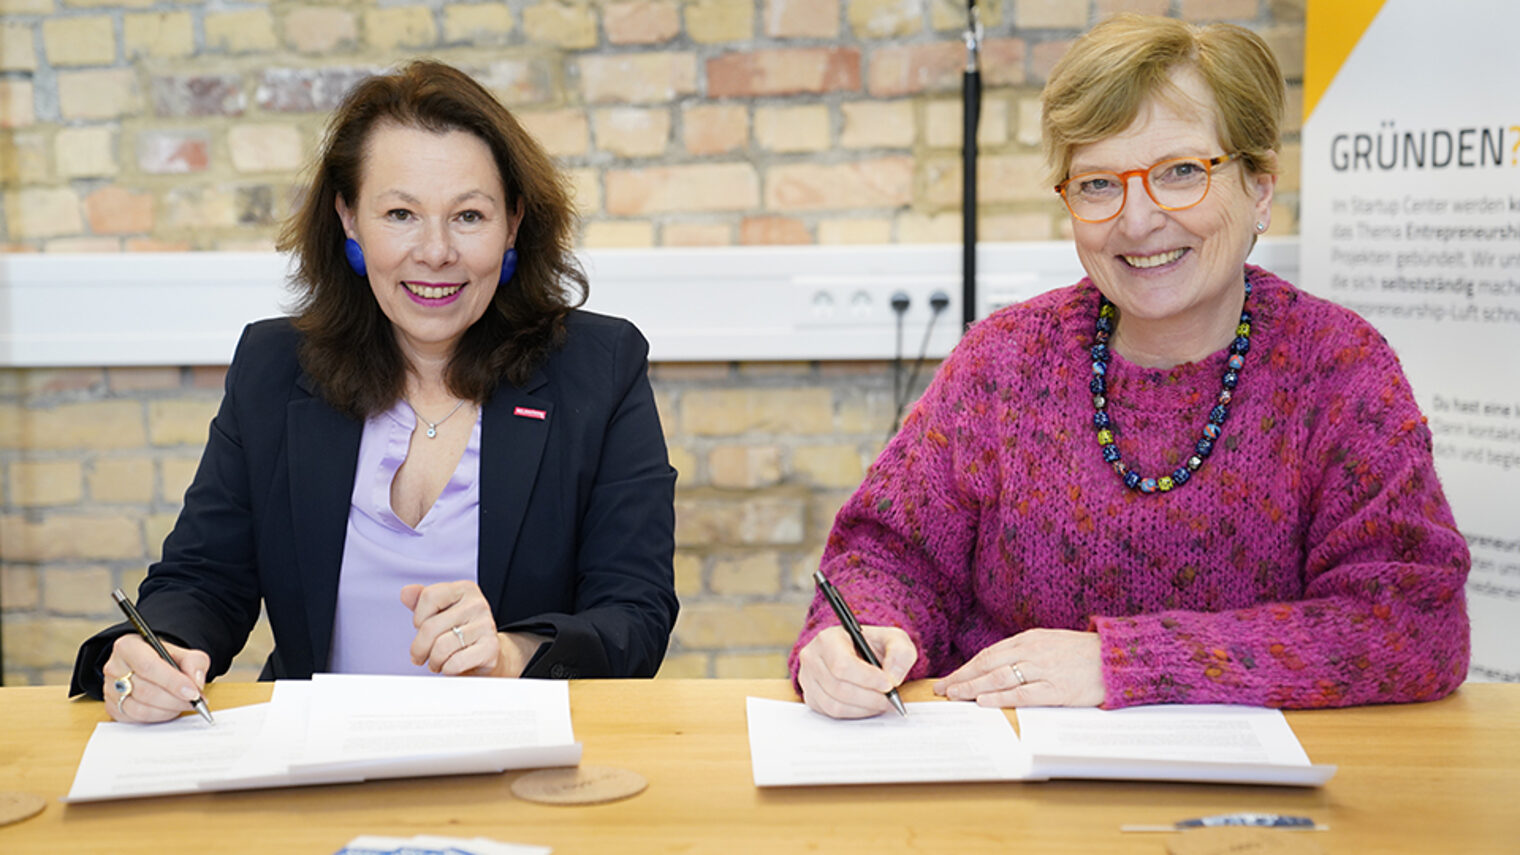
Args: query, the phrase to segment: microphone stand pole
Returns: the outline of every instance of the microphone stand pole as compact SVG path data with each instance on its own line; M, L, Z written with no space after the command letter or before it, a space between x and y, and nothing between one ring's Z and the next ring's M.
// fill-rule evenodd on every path
M975 0L967 0L967 27L963 35L967 51L967 56L962 85L963 103L963 141L962 145L963 177L962 218L963 222L962 287L963 330L976 320L977 302L976 253L977 241L977 138L981 101L981 76L979 66L980 44L983 32Z

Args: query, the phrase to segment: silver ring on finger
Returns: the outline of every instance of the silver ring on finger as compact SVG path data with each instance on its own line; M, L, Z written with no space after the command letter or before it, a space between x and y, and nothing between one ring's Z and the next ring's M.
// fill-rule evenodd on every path
M460 626L454 626L450 629L458 641L462 650L469 645L466 640Z
M1020 668L1017 664L1012 664L1010 667L1019 687L1026 685L1028 681Z
M130 671L118 678L113 682L112 686L118 695L118 707L132 692L134 688L132 680L133 672Z

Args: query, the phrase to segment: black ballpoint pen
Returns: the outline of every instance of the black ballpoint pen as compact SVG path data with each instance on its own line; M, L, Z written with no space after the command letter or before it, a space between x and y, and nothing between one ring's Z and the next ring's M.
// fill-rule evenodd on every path
M813 574L817 586L823 593L845 630L849 635L859 655L870 665L880 668L881 664L864 637L859 623L840 593L824 576L820 569ZM900 715L906 717L907 712L895 687L885 693L890 703Z
M144 638L166 662L178 670L179 666L164 647L162 643L124 593L118 588L113 591L112 596L138 634ZM215 725L214 720L203 697L198 696L191 703L196 712L209 723Z

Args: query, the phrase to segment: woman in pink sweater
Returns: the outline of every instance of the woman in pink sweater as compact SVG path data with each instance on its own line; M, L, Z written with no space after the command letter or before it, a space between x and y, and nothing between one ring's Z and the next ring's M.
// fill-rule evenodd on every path
M1285 87L1269 48L1249 31L1225 24L1198 28L1165 18L1124 16L1102 24L1078 41L1054 70L1043 99L1045 140L1087 279L1000 312L972 328L836 519L820 569L849 599L883 667L861 661L821 595L815 599L792 657L791 670L808 705L834 717L861 717L887 710L884 692L904 680L935 676L937 693L994 706L1231 703L1303 708L1436 699L1465 678L1470 647L1463 586L1471 561L1433 468L1431 437L1394 353L1374 329L1357 316L1244 262L1270 221Z

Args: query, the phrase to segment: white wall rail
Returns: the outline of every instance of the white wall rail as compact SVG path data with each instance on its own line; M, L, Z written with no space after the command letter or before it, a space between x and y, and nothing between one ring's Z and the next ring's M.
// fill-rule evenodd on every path
M650 340L653 361L881 360L893 357L897 342L896 320L889 302L898 291L910 297L901 340L907 357L916 356L930 318L930 296L942 291L950 302L935 322L927 351L930 357L944 357L960 338L960 247L956 245L879 245L875 246L675 248L582 251L581 258L592 284L587 309L629 318ZM225 365L243 326L252 320L286 313L293 300L287 286L288 258L277 253L140 253L132 254L0 254L0 367ZM1082 272L1070 241L986 244L979 248L978 318L996 308L1078 280ZM1252 259L1293 281L1298 272L1298 240L1262 240Z

